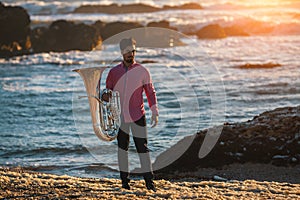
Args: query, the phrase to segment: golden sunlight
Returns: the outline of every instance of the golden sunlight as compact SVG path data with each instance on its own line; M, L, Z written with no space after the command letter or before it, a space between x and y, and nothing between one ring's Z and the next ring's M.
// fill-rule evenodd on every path
M282 4L283 0L241 0L243 1L239 1L243 4L247 6L277 6Z

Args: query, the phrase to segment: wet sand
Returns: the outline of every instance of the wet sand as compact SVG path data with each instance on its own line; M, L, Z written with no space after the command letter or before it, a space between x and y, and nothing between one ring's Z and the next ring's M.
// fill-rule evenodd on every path
M81 178L64 175L60 176L56 175L28 171L21 168L14 168L12 169L0 167L0 199L91 199L180 199L300 199L300 183L296 183L268 181L246 180L241 181L235 180L220 181L208 180L199 180L187 175L185 179L183 174L182 179L170 180L159 179L155 181L157 192L149 191L145 188L143 180L137 180L130 182L131 190L120 189L121 180L104 178L99 179L91 178ZM297 170L287 171L291 177L297 175L298 169ZM204 170L203 173L210 172ZM254 172L249 171L249 175Z

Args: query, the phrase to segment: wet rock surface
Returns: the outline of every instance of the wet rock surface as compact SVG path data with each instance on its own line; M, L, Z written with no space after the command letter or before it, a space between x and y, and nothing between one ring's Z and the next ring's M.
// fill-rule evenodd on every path
M205 26L198 30L194 32L187 33L187 34L192 35L198 35L196 36L200 39L221 39L232 36L249 36L249 34L242 29L243 28L237 26L233 26L223 27L217 24L212 24Z
M0 11L1 15L0 22L1 27L5 27L1 30L0 37L0 57L7 58L20 55L47 52L64 52L73 50L86 51L90 51L94 49L101 49L103 41L111 37L112 36L125 31L148 27L149 28L163 28L171 30L178 30L174 27L172 27L168 21L150 22L145 26L137 22L125 22L119 21L107 23L106 22L98 21L92 24L77 23L65 20L57 20L52 22L48 27L44 26L37 26L31 30L30 25L30 17L26 10L17 6L5 6L0 3ZM164 31L151 31L154 32L150 35L144 32L149 37L143 40L150 41L146 44L139 43L140 46L169 47L174 46L183 45L179 37L167 35ZM136 39L138 40L140 36L138 34ZM117 43L120 41L115 41L113 42ZM157 38L161 38L158 41Z
M91 26L82 23L78 24L64 20L57 20L52 23L48 28L42 27L32 30L31 35L32 48L35 53L42 52L50 52L48 51L63 52L73 50L77 50L86 51L91 50L96 47L101 45L102 40L99 32L97 32L97 29Z
M30 16L24 8L17 6L5 6L0 1L0 30L1 28L0 35L0 57L9 57L29 53L29 48L30 50L31 45L29 37L30 31Z
M220 25L216 24L211 24L213 25L208 25L202 28L195 33L196 34L198 38L203 39L218 39L227 37L227 36L224 30Z
M165 152L158 156L153 165L155 169L159 169L156 173L172 173L175 171L181 172L192 171L202 168L222 168L223 166L235 163L260 163L269 164L277 166L281 166L292 167L300 164L300 106L295 107L290 107L278 108L274 110L265 112L248 121L240 123L225 123L220 136L216 144L208 155L201 159L198 156L200 148L207 133L207 130L201 131L194 135L188 136L184 138ZM163 166L179 152L181 152L183 147L188 149L179 156L177 160L166 167L160 169L160 166Z

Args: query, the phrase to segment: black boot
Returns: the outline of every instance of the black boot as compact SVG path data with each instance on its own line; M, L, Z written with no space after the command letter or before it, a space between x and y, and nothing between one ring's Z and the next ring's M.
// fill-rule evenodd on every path
M129 190L130 190L130 184L129 186L130 179L126 179L122 180L122 188Z
M155 193L156 191L156 190L153 180L145 180L147 189L150 190L154 191Z
M129 190L130 190L130 187L128 182L122 182L122 188Z

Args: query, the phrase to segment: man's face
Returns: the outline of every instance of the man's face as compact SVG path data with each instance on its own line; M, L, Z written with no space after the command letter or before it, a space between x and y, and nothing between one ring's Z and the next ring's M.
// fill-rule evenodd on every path
M133 50L128 50L130 51L126 51L123 55L123 59L126 63L133 64L134 63L135 53L137 51Z

